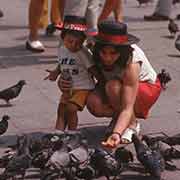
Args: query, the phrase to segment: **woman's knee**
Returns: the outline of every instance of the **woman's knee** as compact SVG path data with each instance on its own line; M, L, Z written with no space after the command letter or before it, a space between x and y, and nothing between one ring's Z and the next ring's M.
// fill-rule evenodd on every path
M97 117L103 117L102 109L101 106L102 108L102 103L100 99L101 98L99 98L95 95L91 94L88 96L87 103L87 108L91 114Z
M121 82L118 80L111 80L107 82L105 88L105 90L108 96L110 95L114 95L112 96L117 95L119 96L121 88Z

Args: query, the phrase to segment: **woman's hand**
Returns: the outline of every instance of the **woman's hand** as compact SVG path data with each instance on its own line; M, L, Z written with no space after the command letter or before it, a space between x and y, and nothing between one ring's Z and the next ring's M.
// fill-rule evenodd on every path
M58 83L58 86L62 92L66 92L71 90L72 86L72 81L66 80L64 80L61 76L58 80L57 85Z
M108 148L115 148L120 144L121 140L121 135L119 133L115 132L113 132L108 138L107 140L102 142L102 145Z

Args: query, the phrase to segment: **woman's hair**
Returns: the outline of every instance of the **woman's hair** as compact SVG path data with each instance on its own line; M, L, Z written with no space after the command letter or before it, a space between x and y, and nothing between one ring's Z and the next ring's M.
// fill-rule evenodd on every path
M132 57L132 53L134 49L129 45L120 46L116 45L111 45L99 42L96 42L96 43L93 50L93 60L94 60L96 65L100 68L104 65L101 62L100 58L99 53L102 48L106 46L112 46L120 53L120 57L119 58L116 62L120 67L125 68L128 63L129 63L130 57Z
M61 32L61 37L63 40L66 34L71 34L76 37L82 38L86 38L86 36L84 32L80 31L65 29L64 28Z

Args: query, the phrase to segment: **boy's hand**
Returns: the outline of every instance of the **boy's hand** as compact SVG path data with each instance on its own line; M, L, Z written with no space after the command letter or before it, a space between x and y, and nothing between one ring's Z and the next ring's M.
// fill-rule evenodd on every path
M72 81L66 80L65 80L61 77L60 77L57 83L59 88L62 92L66 92L71 90L72 86Z
M50 73L48 74L49 75L44 78L44 80L50 79L48 80L52 81L56 81L57 78L59 74L56 70L50 70L46 69L46 72Z

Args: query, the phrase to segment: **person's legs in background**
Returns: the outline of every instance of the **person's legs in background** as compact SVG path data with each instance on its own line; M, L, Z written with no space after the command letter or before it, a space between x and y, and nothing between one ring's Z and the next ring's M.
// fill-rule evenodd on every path
M48 36L53 34L56 30L55 24L56 25L61 21L60 16L59 4L59 0L51 0L51 4L50 17L50 24L47 26L46 31L46 35Z
M51 0L51 8L50 17L51 23L58 24L60 20L60 15L59 4L59 0Z
M45 29L48 25L48 0L44 0L42 13L40 18L39 27L40 28Z
M159 0L157 3L155 10L153 14L148 16L144 16L144 20L149 21L154 21L165 20L169 20L170 18L172 7L172 1L174 0Z
M26 43L26 49L36 52L43 52L45 49L43 45L38 39L38 34L40 19L41 16L43 11L44 0L32 0L30 1L29 10L29 35L28 39Z
M0 18L4 16L4 15L1 9L0 10Z
M122 4L122 0L106 0L104 6L100 15L98 19L98 22L100 22L104 20L113 12L115 17L115 20L119 22L122 22L123 20L123 15L122 8L123 10Z
M98 0L89 0L87 5L86 14L85 14L88 27L88 32L86 32L90 34L89 35L93 36L97 34L97 24L99 12L99 7L100 9L99 5L100 1Z

